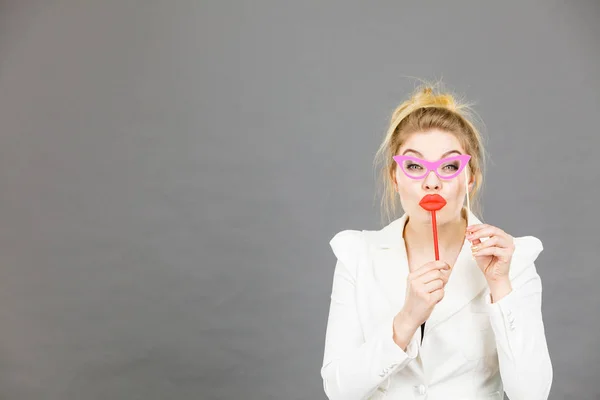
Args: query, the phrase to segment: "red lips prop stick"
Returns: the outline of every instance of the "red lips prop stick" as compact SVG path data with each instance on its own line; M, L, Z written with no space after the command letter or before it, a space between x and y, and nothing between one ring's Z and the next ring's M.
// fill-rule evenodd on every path
M439 260L438 237L437 233L436 212L441 209L446 205L446 200L441 196L437 194L427 195L423 197L419 204L422 208L426 210L431 212L432 220L432 225L434 241L435 261Z

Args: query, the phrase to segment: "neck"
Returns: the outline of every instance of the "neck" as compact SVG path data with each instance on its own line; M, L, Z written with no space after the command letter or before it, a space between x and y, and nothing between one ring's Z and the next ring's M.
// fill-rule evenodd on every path
M456 218L441 225L438 223L437 227L438 237L438 246L441 253L446 253L458 246L461 247L465 239L465 232L467 225L467 220L466 209L463 208L460 213ZM404 229L404 237L407 247L418 252L431 252L434 246L432 227L430 224L416 223L412 222L409 217Z

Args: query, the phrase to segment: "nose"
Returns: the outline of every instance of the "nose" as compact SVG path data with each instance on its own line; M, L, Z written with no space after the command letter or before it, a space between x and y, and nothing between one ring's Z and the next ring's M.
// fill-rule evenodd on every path
M434 171L430 171L427 175L423 181L423 189L426 190L437 190L441 189L441 184L440 180Z

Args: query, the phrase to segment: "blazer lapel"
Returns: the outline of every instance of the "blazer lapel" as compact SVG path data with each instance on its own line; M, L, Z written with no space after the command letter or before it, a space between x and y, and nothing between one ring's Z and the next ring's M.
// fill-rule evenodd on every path
M425 329L425 333L436 327L440 323L447 319L457 312L485 290L489 288L484 275L477 265L471 253L469 240L466 240L457 259L453 270L445 287L445 291L444 298L436 305L427 321Z

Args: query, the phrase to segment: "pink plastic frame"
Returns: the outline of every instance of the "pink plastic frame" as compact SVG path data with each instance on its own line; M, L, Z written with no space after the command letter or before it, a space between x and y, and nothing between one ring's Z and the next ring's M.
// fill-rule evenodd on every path
M471 157L470 155L464 154L460 155L446 158L433 162L427 161L413 156L401 155L396 155L392 157L398 164L402 170L409 178L417 180L418 179L422 179L428 175L431 170L441 179L446 180L451 179L459 175L467 165ZM417 177L409 175L402 166L403 160L413 160L426 167L427 171L420 176ZM459 171L458 169L453 175L440 176L437 171L438 167L445 163L457 160L461 160Z

